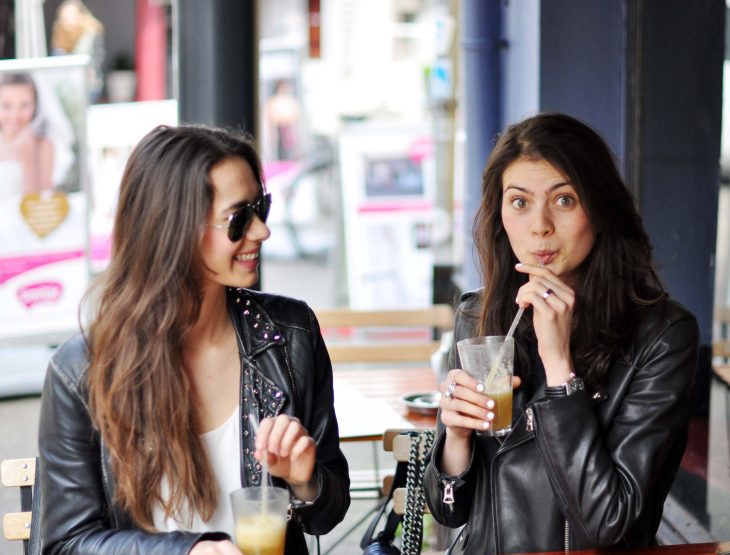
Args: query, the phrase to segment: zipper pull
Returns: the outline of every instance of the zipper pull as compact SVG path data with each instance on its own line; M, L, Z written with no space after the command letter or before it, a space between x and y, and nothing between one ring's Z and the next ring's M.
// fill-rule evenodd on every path
M529 407L525 409L526 423L526 430L531 432L534 431L534 417L533 408Z
M443 503L447 505L452 505L454 502L454 492L453 494L454 481L443 480L444 490Z

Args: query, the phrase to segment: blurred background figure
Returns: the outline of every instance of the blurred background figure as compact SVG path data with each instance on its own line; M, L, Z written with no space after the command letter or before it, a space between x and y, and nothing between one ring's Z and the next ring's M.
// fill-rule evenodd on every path
M58 7L52 29L51 42L51 55L78 54L85 54L90 56L91 60L89 75L89 90L91 103L97 101L100 97L103 86L103 72L102 67L105 57L104 28L101 22L95 17L81 0L64 0Z
M45 123L38 115L38 92L33 78L25 73L0 75L0 198L14 197L29 193L51 189L54 158L54 149L52 141L46 135Z
M293 93L293 86L290 80L283 79L276 82L273 94L267 101L265 110L271 146L269 152L273 152L276 160L292 160L297 158L299 153L299 137L298 128L301 110L299 102Z

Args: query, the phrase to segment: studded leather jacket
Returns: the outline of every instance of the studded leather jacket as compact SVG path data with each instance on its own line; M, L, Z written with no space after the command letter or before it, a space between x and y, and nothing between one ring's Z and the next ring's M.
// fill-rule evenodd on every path
M256 410L260 418L285 413L298 417L318 445L315 470L319 491L315 501L305 504L294 502L286 540L286 554L308 553L302 532L319 535L327 533L343 518L350 504L348 466L339 446L338 427L333 407L332 368L314 313L305 303L288 298L241 289L228 289L229 310L237 335L242 370L240 391L241 419L240 460L230 462L241 466L241 486L258 485L261 479L261 469L253 457L253 432L247 415ZM227 536L221 533L176 532L149 534L139 529L114 501L114 478L104 440L92 424L87 404L88 392L86 377L88 362L85 340L79 335L61 346L50 360L42 397L39 443L41 471L43 552L85 554L186 554L200 539L221 539ZM282 481L274 479L274 484L286 487Z
M437 521L454 528L465 525L450 552L472 554L517 553L566 550L613 546L644 546L654 544L665 501L685 449L690 411L690 399L696 364L698 332L695 318L677 303L668 300L646 309L637 326L633 341L614 361L604 382L567 396L544 398L544 388L520 387L514 395L512 432L500 443L496 438L473 435L471 461L461 476L448 476L439 469L446 435L442 428L423 479L428 504ZM476 335L479 294L465 294L456 316L455 341ZM455 349L450 368L461 367Z

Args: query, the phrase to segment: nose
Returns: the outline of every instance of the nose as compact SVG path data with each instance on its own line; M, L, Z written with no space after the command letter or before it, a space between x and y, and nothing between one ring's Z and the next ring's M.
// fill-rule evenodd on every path
M542 237L550 235L554 230L554 224L548 206L544 206L534 211L534 216L531 222L531 233L535 236Z
M255 214L246 232L246 238L252 241L261 242L267 240L271 234L270 228Z

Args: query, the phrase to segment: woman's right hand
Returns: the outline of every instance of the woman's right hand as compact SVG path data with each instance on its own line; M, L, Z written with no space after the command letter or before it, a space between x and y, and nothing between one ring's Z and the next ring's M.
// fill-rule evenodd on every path
M453 369L447 374L447 378L440 384L439 388L442 394L439 404L440 408L440 418L446 429L446 438L439 465L440 470L451 476L460 475L467 468L471 452L470 437L474 431L486 431L491 427L494 416L493 410L496 403L484 391L483 385L464 371L459 369ZM517 377L513 377L513 388L519 387L521 380Z
M242 555L242 553L234 543L228 540L218 541L204 540L195 544L189 552L189 555Z
M484 431L490 428L494 415L493 411L495 403L484 391L483 385L463 370L453 369L447 374L447 378L438 386L442 394L439 405L441 411L440 418L449 433L456 436L469 437L473 431ZM512 379L513 390L521 385L521 379L515 375Z
M459 369L452 369L439 387L442 395L439 403L441 420L450 435L465 438L469 437L473 431L485 431L491 426L491 422L494 417L492 410L495 402L485 394L483 385L464 371Z

